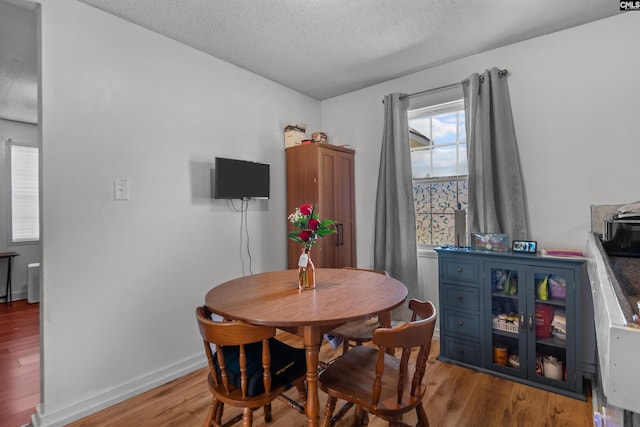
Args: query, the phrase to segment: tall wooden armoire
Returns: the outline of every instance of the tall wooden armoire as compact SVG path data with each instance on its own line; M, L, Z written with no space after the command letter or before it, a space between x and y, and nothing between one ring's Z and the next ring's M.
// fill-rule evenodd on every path
M311 257L316 268L339 268L356 265L355 228L354 156L356 151L343 147L320 143L315 143L286 148L287 204L287 215L295 211L295 208L303 204L311 204L316 206L320 219L335 219L337 233L318 238L318 245L313 248ZM302 244L288 240L288 268L296 268L302 246ZM292 224L288 221L287 232L293 230Z

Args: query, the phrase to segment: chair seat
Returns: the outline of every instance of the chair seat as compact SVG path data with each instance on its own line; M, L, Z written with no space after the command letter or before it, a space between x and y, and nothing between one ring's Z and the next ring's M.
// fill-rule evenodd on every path
M373 331L380 326L377 318L370 318L368 319L358 320L346 323L333 330L330 334L354 341L365 342L372 340Z
M271 364L272 390L283 387L289 388L294 380L305 375L306 367L305 350L292 347L274 338L269 338L269 349L271 357ZM257 342L245 345L246 353L247 396L252 397L264 393L262 361L262 342ZM241 386L241 380L239 364L239 346L225 346L223 349L230 382L236 387L238 393ZM218 370L219 370L217 358L213 359ZM219 389L224 390L224 386Z
M353 345L358 346L373 339L373 331L379 327L381 319L377 316L373 317L368 319L357 320L344 324L328 333L329 334L341 338L343 342L343 354L347 352ZM343 267L346 269L372 272L378 274L388 276L387 271L364 269L353 267ZM372 293L376 290L372 288Z
M375 369L379 352L377 348L366 346L359 346L354 348L335 360L319 377L319 382L322 390L329 394L342 399L348 398L364 408L373 410L372 403L373 399L372 392L372 385L375 379ZM392 413L403 407L406 411L412 410L421 400L425 390L419 390L417 394L418 398L411 398L411 379L416 367L410 363L410 367L401 404L397 404L397 383L400 360L390 355L385 353L384 370L381 395L376 412L382 415L387 412Z

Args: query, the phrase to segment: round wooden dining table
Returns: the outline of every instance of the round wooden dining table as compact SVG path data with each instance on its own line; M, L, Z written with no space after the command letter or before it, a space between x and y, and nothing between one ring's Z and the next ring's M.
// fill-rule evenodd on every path
M377 315L390 322L390 311L403 304L407 296L407 288L399 281L388 276L368 271L344 269L316 269L316 289L299 291L297 281L297 270L286 270L262 273L230 280L211 289L205 296L205 305L213 312L227 319L241 320L256 325L274 326L302 336L306 352L307 372L306 376L308 392L305 410L309 426L317 426L319 422L318 372L319 348L325 333L344 323Z

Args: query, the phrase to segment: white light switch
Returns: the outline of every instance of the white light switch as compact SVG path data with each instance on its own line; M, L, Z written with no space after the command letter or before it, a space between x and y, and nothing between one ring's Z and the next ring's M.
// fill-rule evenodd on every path
M129 185L128 180L124 179L117 179L113 181L114 187L114 200L129 200Z

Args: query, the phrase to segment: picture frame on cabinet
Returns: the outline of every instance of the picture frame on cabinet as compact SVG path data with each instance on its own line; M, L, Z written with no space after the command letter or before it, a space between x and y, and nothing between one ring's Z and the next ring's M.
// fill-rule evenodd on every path
M471 233L471 245L472 249L479 249L497 251L501 252L505 252L509 250L509 239L507 234L493 233Z
M537 253L537 241L514 240L512 243L512 251L522 253L529 253L533 254Z

